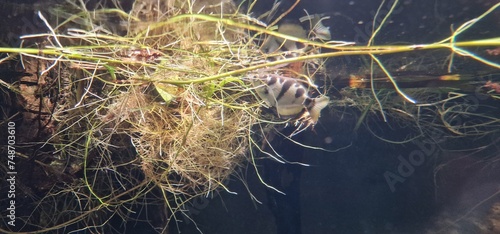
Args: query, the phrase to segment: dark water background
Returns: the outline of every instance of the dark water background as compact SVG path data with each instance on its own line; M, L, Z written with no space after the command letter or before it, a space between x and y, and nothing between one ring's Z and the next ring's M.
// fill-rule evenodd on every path
M444 141L444 134L437 132L417 141L401 145L386 143L377 138L365 127L353 131L360 115L359 111L340 108L323 110L322 116L314 131L306 131L295 137L295 141L329 150L346 149L330 152L308 149L277 136L272 143L276 150L288 160L310 164L309 168L291 164L280 164L270 159L258 160L258 169L266 182L287 194L283 195L263 186L252 166L242 169L245 177L246 187L237 177L231 180L228 187L235 195L223 191L210 197L199 197L185 207L191 219L178 215L179 222L171 224L170 233L199 233L198 229L207 234L269 234L376 233L450 233L452 229L458 233L496 233L491 229L481 232L473 221L486 224L491 214L491 204L500 201L499 195L486 199L500 190L500 152L498 134L482 138L473 137L451 141ZM484 12L499 0L402 0L374 44L415 44L435 42L448 37L453 29ZM324 23L331 28L333 40L353 41L364 45L370 37L375 14L382 0L303 0L288 17L295 20L304 15L303 8L310 13L328 13L333 17ZM489 17L459 38L464 40L500 36L500 13L498 9ZM404 139L415 134L415 129L402 127L397 129L385 123L377 113L372 113L370 125L380 136L392 139ZM358 72L363 63L359 57L331 59L327 67L332 76L348 77L349 72ZM439 74L445 73L442 63L446 57L438 57L421 69ZM129 233L155 233L148 224L138 223L127 229ZM457 64L456 71L477 71L485 68L474 63ZM449 151L439 147L472 149L492 143L489 148L480 152ZM267 11L274 0L259 0L255 13ZM46 31L43 23L31 25L30 30ZM411 57L397 57L403 55L393 55L390 59L412 62ZM382 6L381 15L385 16L392 1L388 1ZM12 25L13 29L3 29L7 32L15 31L23 34L23 28ZM414 162L418 151L425 156L422 161ZM295 1L283 1L282 10L292 5ZM154 219L161 215L148 214L148 218ZM124 222L117 216L116 227ZM13 46L20 41L13 37ZM290 133L293 129L285 129L284 134ZM262 203L255 202L250 193ZM442 140L439 146L435 140Z
M329 111L324 111L315 132L306 132L293 139L300 142L333 150L351 145L335 153L306 149L279 137L273 141L276 150L288 160L306 163L312 166L283 165L271 160L261 160L258 167L266 182L286 193L286 197L264 187L256 177L253 168L248 168L246 177L249 189L263 204L253 203L244 185L236 179L229 184L230 191L238 192L237 196L223 192L212 198L198 198L190 208L190 214L204 233L377 233L450 233L453 229L459 233L478 233L480 229L469 220L486 223L492 203L500 201L499 195L476 207L482 201L500 190L500 173L498 160L486 160L487 157L500 156L498 147L474 154L458 151L449 151L439 148L447 144L451 147L459 145L470 149L492 142L498 143L498 135L480 139L468 138L438 145L434 141L443 139L444 135L438 132L413 142L401 145L382 142L364 127L353 133L354 126L359 115L343 113L344 109L334 109ZM425 1L403 0L375 40L376 44L415 44L435 42L448 37L453 29L482 13L498 1L447 0ZM304 16L303 9L311 13L330 13L333 17L324 23L331 28L333 40L353 41L360 44L366 43L369 37L375 13L381 1L361 0L355 1L303 0L291 14L290 18ZM499 36L500 11L496 13L459 38L464 39L483 38L494 35ZM416 134L414 129L407 128L393 129L374 114L371 124L383 138L400 139ZM350 71L356 71L360 65L359 60L342 58L330 62L332 73L339 62ZM182 233L196 233L195 225L189 219L178 226ZM455 68L460 71L471 71L483 68L465 63ZM446 73L441 64L425 68L440 73ZM261 1L257 8L268 9L270 3ZM382 8L383 17L389 10L387 2ZM415 159L418 152L426 156L420 161ZM284 1L283 7L291 6L294 1ZM484 233L495 233L490 229L486 228ZM177 234L177 227L171 231Z

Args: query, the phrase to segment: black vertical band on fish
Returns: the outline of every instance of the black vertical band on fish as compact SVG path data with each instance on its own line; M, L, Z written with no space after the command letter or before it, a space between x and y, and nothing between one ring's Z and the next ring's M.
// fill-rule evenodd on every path
M280 118L302 118L307 120L309 125L314 125L319 119L321 110L327 106L329 102L329 98L326 96L321 96L314 98L309 97L306 86L300 80L275 74L265 74L263 75L256 75L252 76L252 82L256 90L257 95L270 107L275 107Z

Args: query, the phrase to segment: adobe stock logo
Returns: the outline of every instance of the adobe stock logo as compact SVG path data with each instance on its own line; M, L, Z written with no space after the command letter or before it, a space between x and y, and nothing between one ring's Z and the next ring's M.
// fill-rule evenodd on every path
M429 139L439 139L442 134L438 133L433 136L429 138L425 141L417 140L413 142L420 149L412 151L407 158L400 155L398 157L399 163L397 167L397 174L393 172L389 171L384 172L384 177L391 191L391 192L395 192L397 183L402 183L410 176L415 172L416 167L421 166L425 161L426 157L434 156L432 157L438 156L439 152L438 148L435 143Z
M424 140L415 140L413 143L419 148L411 152L406 158L400 155L398 158L399 163L395 171L388 171L384 172L383 176L391 192L395 192L397 184L405 182L407 178L411 176L419 166L423 165L427 157L438 157L441 151L433 139L441 139L445 133L437 129ZM455 115L452 120L447 123L453 128L458 128L461 126L467 126L466 119L471 117L466 115L469 113L473 116L480 105L480 101L488 100L488 96L480 92L482 86L479 86L475 91L474 95L465 96L463 99L456 100L456 105L461 105L459 111L465 113L463 116ZM480 84L481 83L485 84L486 80L483 76L475 80ZM456 131L461 131L458 129L453 129Z

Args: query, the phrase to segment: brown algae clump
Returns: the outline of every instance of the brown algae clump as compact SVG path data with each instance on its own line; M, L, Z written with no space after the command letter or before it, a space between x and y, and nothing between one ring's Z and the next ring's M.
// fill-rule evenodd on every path
M204 194L214 190L222 184L245 159L245 153L248 149L248 126L252 118L244 111L238 111L226 109L219 105L209 106L189 102L188 100L196 100L192 93L184 91L177 98L180 102L173 107L158 103L152 102L142 93L133 96L123 95L118 102L126 102L128 112L126 122L131 124L129 131L132 142L141 160L140 166L147 178L166 191L188 195Z

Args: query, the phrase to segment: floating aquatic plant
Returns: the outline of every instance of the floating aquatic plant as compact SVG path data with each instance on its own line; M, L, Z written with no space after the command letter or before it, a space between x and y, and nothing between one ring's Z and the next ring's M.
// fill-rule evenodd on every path
M19 172L19 178L37 178L38 182L22 201L32 205L17 216L25 225L18 229L1 228L2 232L16 231L35 233L70 230L113 231L109 222L113 219L150 221L145 213L136 213L139 206L157 210L162 220L153 224L164 230L189 201L196 196L207 196L220 190L230 192L225 183L243 165L250 163L257 169L256 153L260 151L280 162L287 162L277 154L264 151L262 145L270 143L266 136L274 126L285 124L293 125L292 120L265 116L261 111L263 104L246 74L258 72L286 72L288 64L304 63L308 66L323 65L323 60L343 56L364 56L368 58L368 79L358 79L359 87L343 90L344 100L335 100L336 105L352 105L364 111L358 125L368 120L371 113L393 114L423 132L422 124L443 127L458 135L487 134L498 130L498 117L474 114L460 101L466 94L449 91L446 99L430 95L427 90L400 88L406 81L387 69L381 56L446 49L455 57L463 56L497 69L500 65L475 54L466 48L487 48L500 46L500 38L459 41L458 37L500 6L496 4L483 14L457 28L450 37L434 43L413 45L378 45L374 42L390 12L373 33L367 46L341 41L316 41L284 34L272 27L279 21L264 22L240 11L231 2L219 1L208 4L188 1L167 1L158 5L154 2L137 0L129 13L117 8L86 9L85 4L65 4L52 13L63 18L56 23L42 13L37 13L49 33L22 36L22 48L0 48L3 64L21 64L25 71L15 75L20 80L0 81L5 99L20 99L24 113L5 116L1 124L16 120L25 125L26 131L20 135L26 148L16 155L21 168L35 168ZM291 58L285 51L267 55L261 51L261 37L275 37L283 41L302 43L308 49ZM479 117L479 122L458 126L451 123L458 115ZM310 82L320 67L296 76ZM441 107L431 116L415 116L430 107ZM378 83L389 83L389 87L376 89ZM26 186L28 179L19 179L19 186ZM486 94L498 100L498 91ZM377 69L385 77L373 77ZM37 123L29 132L30 123ZM319 53L320 48L331 52ZM258 141L256 135L264 136Z

